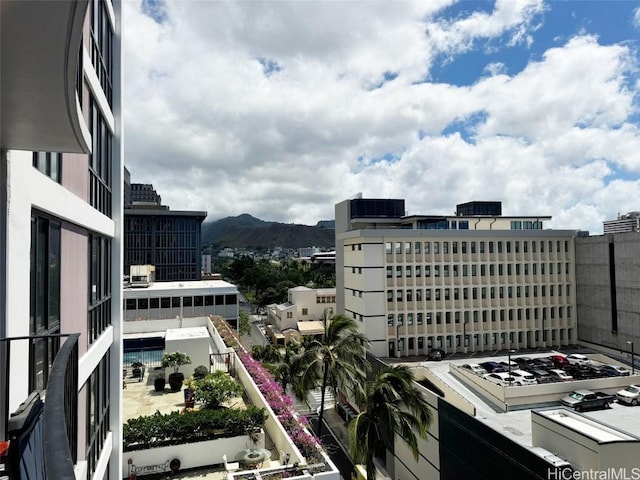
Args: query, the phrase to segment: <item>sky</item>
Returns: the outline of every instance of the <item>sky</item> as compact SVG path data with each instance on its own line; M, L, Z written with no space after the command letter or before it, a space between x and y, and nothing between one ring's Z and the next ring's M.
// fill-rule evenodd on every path
M558 1L524 0L471 1L431 0L362 1L278 0L260 1L132 0L123 2L124 126L125 162L134 183L151 183L171 210L207 210L207 221L248 213L263 220L311 225L334 218L334 205L361 192L364 198L404 198L407 215L453 214L456 204L476 200L502 200L503 215L552 215L547 227L602 232L602 221L640 209L640 1Z

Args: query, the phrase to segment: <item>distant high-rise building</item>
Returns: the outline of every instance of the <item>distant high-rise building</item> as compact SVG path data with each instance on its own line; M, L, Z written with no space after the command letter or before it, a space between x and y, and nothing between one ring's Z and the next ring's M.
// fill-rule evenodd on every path
M147 184L131 183L131 204L141 203L143 204L162 205L161 196L157 193L152 184Z
M483 351L510 348L529 348L576 343L574 241L576 231L542 229L549 216L502 216L500 202L474 202L458 205L456 216L426 215L405 216L404 199L366 199L359 197L336 204L336 310L358 320L372 344L372 351L376 356L389 357L426 354L432 347L451 352Z
M610 234L632 232L640 232L640 212L635 211L620 215L619 213L617 219L613 220L604 221L603 226L604 234Z
M167 206L160 205L161 198L151 186L133 183L131 193L132 202L124 209L124 270L127 275L131 265L155 265L155 280L159 282L197 280L201 280L201 225L208 213L201 211L173 211Z
M10 478L87 479L121 479L121 304L122 260L120 255L123 187L121 100L121 2L116 0L52 1L1 1L0 6L1 55L0 214L0 427L0 440L6 440L7 429L17 428L9 445L8 464ZM28 421L21 424L8 418L24 401ZM15 472L24 466L29 470L28 476Z

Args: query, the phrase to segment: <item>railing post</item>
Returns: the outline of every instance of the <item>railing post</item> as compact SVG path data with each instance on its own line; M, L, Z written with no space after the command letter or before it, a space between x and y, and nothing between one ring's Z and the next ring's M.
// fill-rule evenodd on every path
M8 440L8 430L7 432L9 413L9 383L10 361L10 341L0 341L0 386L3 392L0 396L0 440Z

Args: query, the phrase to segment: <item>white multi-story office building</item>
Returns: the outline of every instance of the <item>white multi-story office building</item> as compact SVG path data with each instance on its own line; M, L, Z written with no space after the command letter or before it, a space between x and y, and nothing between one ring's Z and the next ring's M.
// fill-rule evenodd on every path
M56 1L0 1L1 43L0 268L0 441L9 438L8 468L29 468L29 478L69 479L74 478L119 479L121 470L121 294L122 262L121 247L123 179L121 107L121 3L115 0L64 0ZM28 399L25 409L35 414L16 431L8 416Z
M624 214L618 214L617 219L613 220L608 220L603 222L603 230L605 235L608 234L632 232L640 232L640 212L635 211Z
M405 216L404 200L388 200L355 198L336 204L336 265L337 311L357 319L371 342L374 355L387 357L425 354L431 348L441 348L447 353L567 345L576 342L574 239L576 231L543 229L548 216L514 217L502 215L500 202L475 202L459 205L454 216Z

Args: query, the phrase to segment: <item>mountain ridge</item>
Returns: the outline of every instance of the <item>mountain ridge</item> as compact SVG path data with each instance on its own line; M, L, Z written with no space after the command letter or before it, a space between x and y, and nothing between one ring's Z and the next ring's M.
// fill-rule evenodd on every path
M222 248L244 248L256 250L272 249L276 247L289 248L297 248L313 246L323 248L333 247L335 240L335 222L331 220L321 220L314 226L265 221L246 213L233 217L226 217L218 220L202 223L201 238L203 247Z

